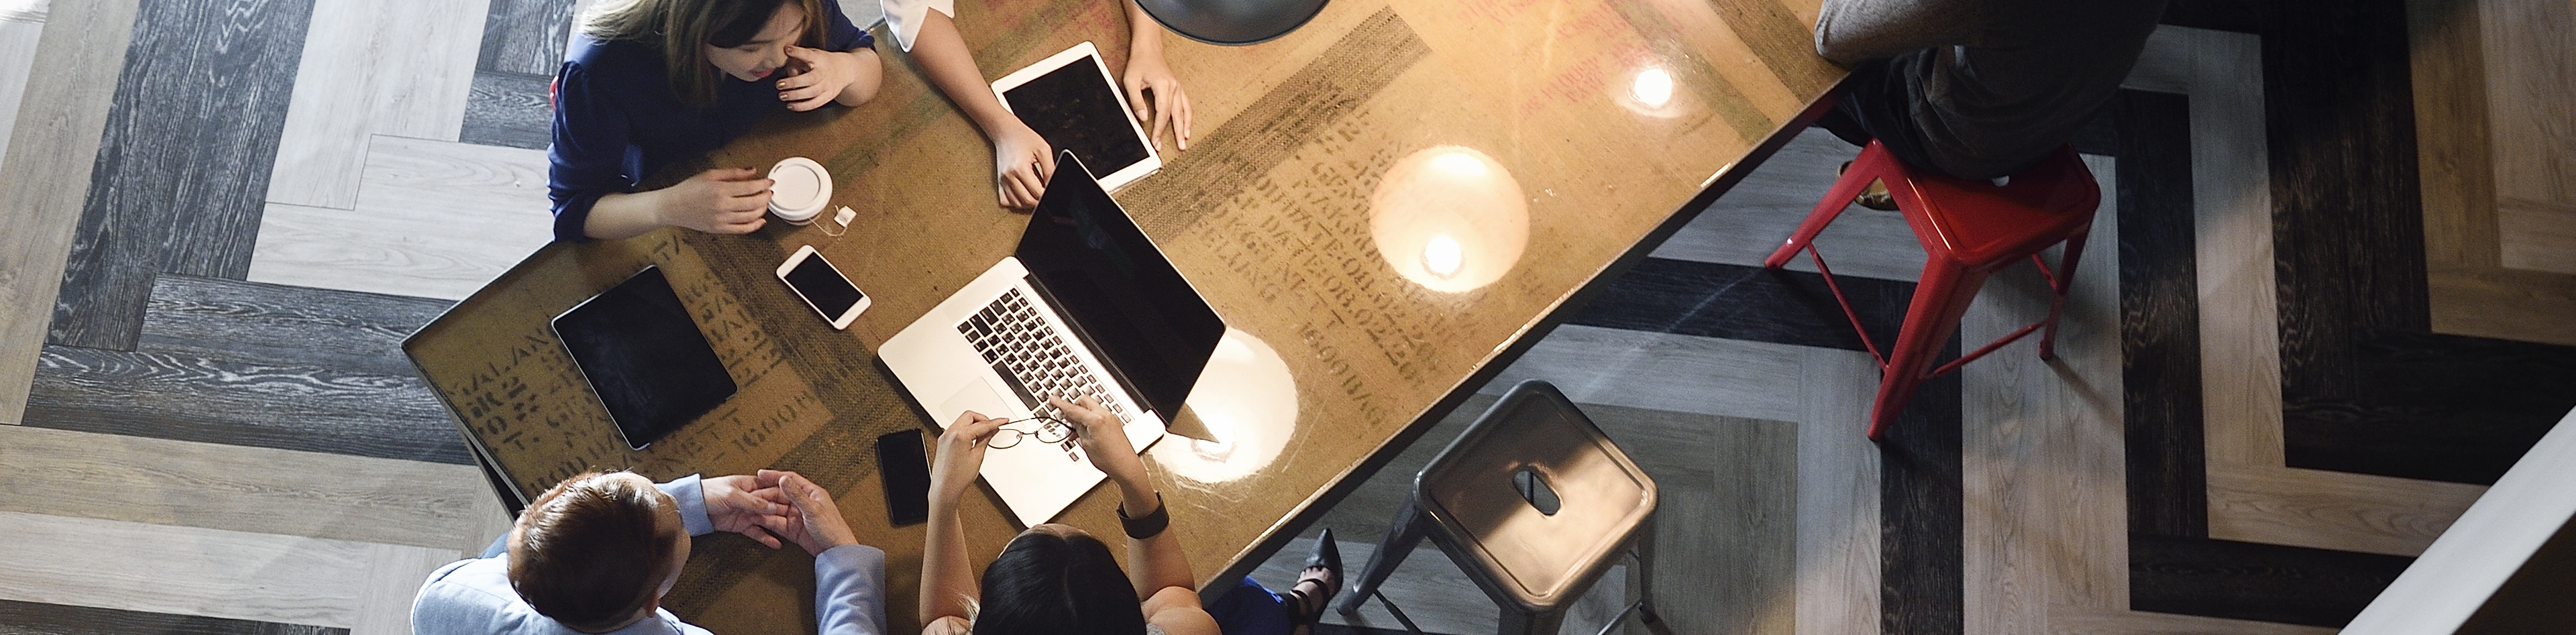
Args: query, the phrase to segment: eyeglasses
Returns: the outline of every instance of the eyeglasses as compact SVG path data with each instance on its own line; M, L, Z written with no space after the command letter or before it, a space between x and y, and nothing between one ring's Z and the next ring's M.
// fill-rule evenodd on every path
M1074 438L1075 434L1074 428L1062 420L1044 416L1032 417L1004 422L987 443L987 447L993 449L1006 449L1019 444L1024 437L1033 436L1042 443L1057 444ZM1014 424L1033 421L1045 421L1035 431L1029 431L1008 427Z

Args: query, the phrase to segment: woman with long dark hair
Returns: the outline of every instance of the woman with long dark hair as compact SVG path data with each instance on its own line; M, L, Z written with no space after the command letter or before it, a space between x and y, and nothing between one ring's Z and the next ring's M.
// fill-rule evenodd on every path
M977 476L989 443L1007 422L968 411L942 435L932 471L931 510L923 560L919 613L926 635L1288 635L1308 630L1341 584L1339 554L1327 529L1296 585L1288 593L1273 593L1245 577L1215 603L1202 607L1186 556L1167 528L1171 519L1120 421L1087 396L1078 402L1052 401L1090 462L1118 489L1128 568L1122 571L1105 544L1080 528L1052 523L1037 525L1015 537L978 577L972 576L957 504Z
M869 34L852 24L835 3L818 0L603 0L577 17L572 45L556 79L549 182L557 240L621 239L668 225L712 233L747 233L762 227L771 183L750 169L720 168L702 172L668 188L637 192L643 180L663 167L702 155L746 133L762 116L782 110L808 111L830 104L857 105L871 99L879 87L883 67Z

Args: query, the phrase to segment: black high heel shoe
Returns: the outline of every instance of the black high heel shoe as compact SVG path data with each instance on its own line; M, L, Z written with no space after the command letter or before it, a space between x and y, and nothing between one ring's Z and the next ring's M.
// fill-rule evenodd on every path
M1290 591L1294 601L1290 609L1292 624L1310 626L1316 624L1334 596L1338 595L1343 582L1341 557L1331 529L1323 530L1305 565L1305 572L1311 572L1320 569L1321 573L1303 573ZM1319 588L1320 594L1311 595L1302 588L1311 581Z

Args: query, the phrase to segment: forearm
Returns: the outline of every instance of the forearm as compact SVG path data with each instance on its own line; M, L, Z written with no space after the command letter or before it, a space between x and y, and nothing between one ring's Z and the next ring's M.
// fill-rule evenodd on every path
M1195 580L1176 534L1167 526L1165 530L1145 539L1128 538L1126 551L1129 564L1129 576L1140 598L1149 597L1163 588L1174 587L1195 590ZM1160 511L1168 517L1169 510L1163 509L1158 494L1144 474L1140 461L1132 476L1116 477L1122 496L1120 510L1130 518L1140 518Z
M1162 40L1162 27L1141 6L1136 0L1125 0L1126 13L1130 28L1130 63L1137 59L1147 58L1160 59L1163 53Z
M848 55L857 75L835 98L835 102L844 106L858 106L874 98L881 86L883 65L880 56L872 49L863 48L836 55Z
M956 104L963 114L990 138L999 127L1017 124L1017 119L1003 107L981 74L962 36L948 16L938 11L928 11L911 52L932 84Z
M974 577L968 561L966 542L954 495L934 499L928 521L918 605L918 618L926 625L942 617L970 618L967 601L980 595L979 583Z
M585 221L584 233L593 239L615 240L633 237L665 225L661 218L661 201L657 191L632 193L615 193L604 195L595 203Z

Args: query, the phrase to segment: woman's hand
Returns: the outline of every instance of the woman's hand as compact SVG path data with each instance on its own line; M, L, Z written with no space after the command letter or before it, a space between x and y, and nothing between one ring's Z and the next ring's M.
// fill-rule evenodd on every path
M660 191L657 224L683 227L702 232L718 234L746 234L763 227L773 183L752 170L740 168L717 168L700 173L680 183Z
M1144 465L1118 418L1109 412L1093 397L1085 396L1078 401L1069 402L1059 398L1050 398L1049 403L1065 414L1066 422L1075 428L1077 440L1092 464L1106 475L1122 484L1142 484L1146 482Z
M795 513L788 498L773 483L763 484L750 474L701 479L701 493L704 507L714 529L740 533L774 550L783 543L769 528L786 526L788 516Z
M1001 206L1017 209L1033 209L1043 196L1045 185L1055 168L1053 150L1044 138L1016 118L990 129L994 145L997 192Z
M1133 47L1123 78L1127 101L1140 123L1146 127L1149 137L1159 150L1166 128L1174 132L1180 150L1186 150L1190 132L1191 112L1188 98L1157 48L1152 51L1144 51L1145 47Z
M775 82L781 98L792 111L809 111L840 98L845 90L863 79L864 70L860 54L828 51L790 45L783 50L793 63L803 71ZM867 57L873 58L872 50Z
M939 439L932 469L931 501L934 507L954 504L978 475L989 440L1006 420L969 411L961 414Z

